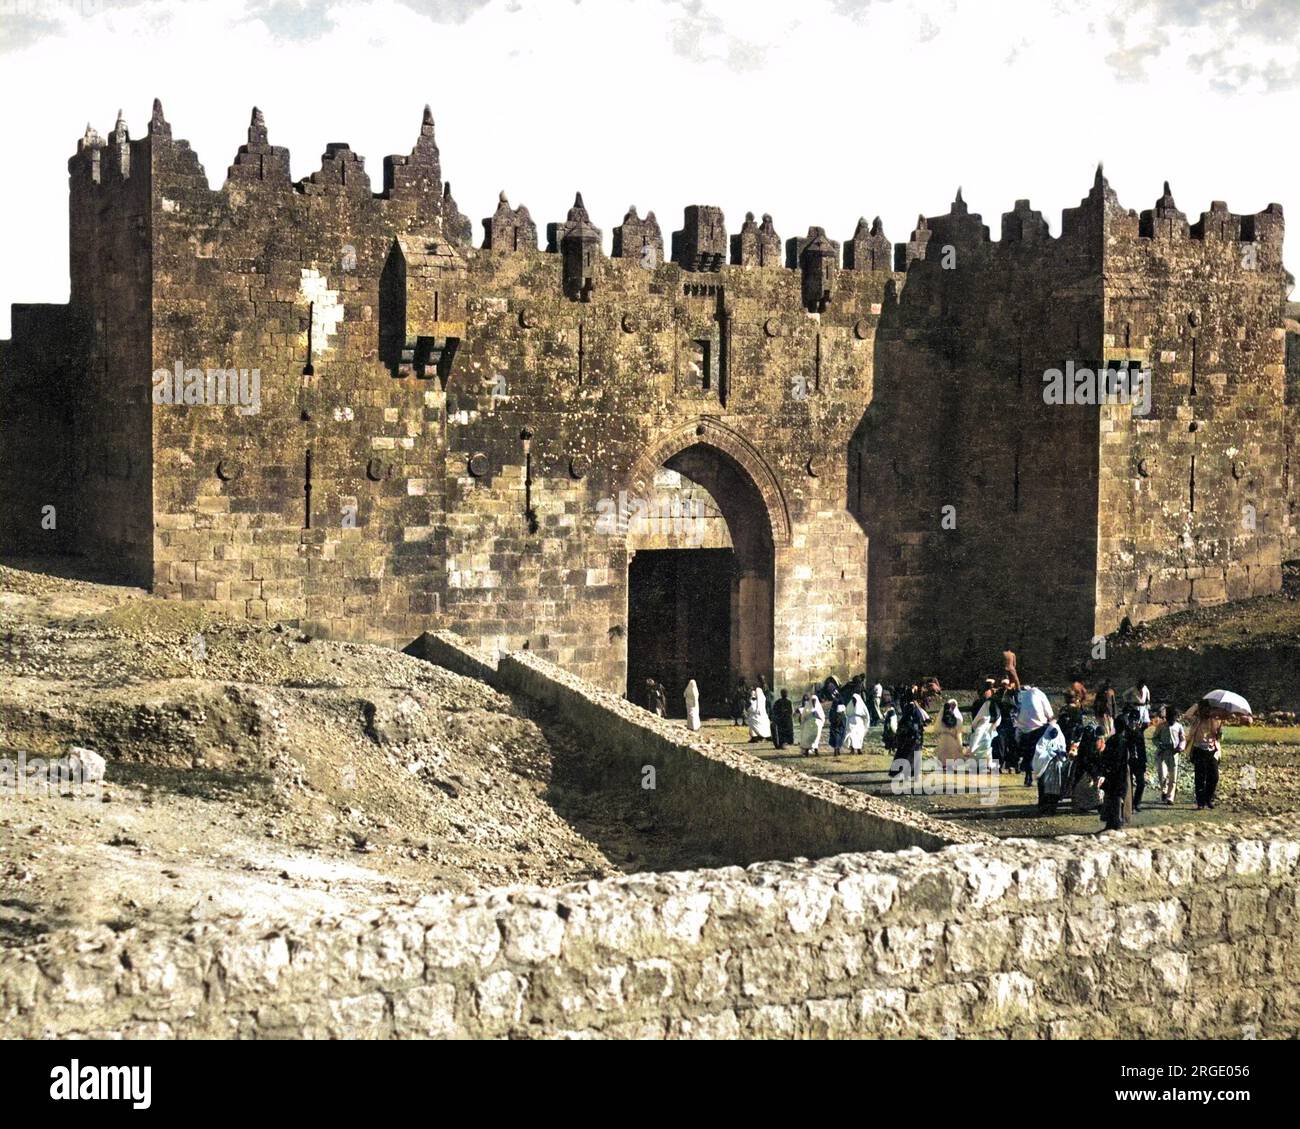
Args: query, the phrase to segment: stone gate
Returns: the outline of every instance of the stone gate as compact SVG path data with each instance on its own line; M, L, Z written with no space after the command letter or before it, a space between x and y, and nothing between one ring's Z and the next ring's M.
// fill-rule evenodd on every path
M489 649L528 650L613 689L657 671L675 705L686 675L718 702L738 675L796 687L832 672L961 677L1010 644L1037 673L1084 655L1095 633L1183 605L1277 589L1281 562L1296 550L1296 380L1286 381L1281 208L1237 216L1219 204L1190 224L1166 196L1141 217L1122 208L1102 176L1056 237L1024 200L1003 217L1000 242L960 198L894 248L877 222L860 221L842 246L819 228L783 242L771 217L749 215L733 234L719 208L692 205L667 242L654 215L630 208L606 245L581 197L541 237L528 209L501 198L477 245L444 177L428 110L411 154L385 158L379 187L347 144L330 143L316 172L295 183L259 112L219 189L156 105L145 137L87 131L70 163L72 295L68 306L14 307L14 338L0 349L6 412L0 427L0 513L10 548L89 554L131 582L243 617L284 620L316 633L399 644L444 626ZM1149 418L1115 405L1052 406L1043 400L1043 372L1075 364L1150 366L1155 393Z

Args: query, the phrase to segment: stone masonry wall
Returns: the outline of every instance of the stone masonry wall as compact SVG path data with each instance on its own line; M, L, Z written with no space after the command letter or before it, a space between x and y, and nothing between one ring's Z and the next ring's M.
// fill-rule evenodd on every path
M1087 409L1054 408L1044 403L1042 374L1100 340L1102 317L1100 183L1078 208L1066 210L1059 237L1050 234L1046 220L1024 200L1002 216L1000 241L958 195L947 215L920 219L910 242L899 247L907 284L887 297L879 326L875 391L852 441L850 502L870 535L871 669L903 681L942 670L945 683L974 684L1007 647L1018 653L1025 676L1040 680L1068 657L1070 643L1091 637L1095 601L1097 453L1095 424Z
M1173 829L953 847L936 853L860 854L708 871L641 875L555 889L515 888L336 918L197 923L184 937L104 927L0 952L0 1020L9 1036L144 1037L634 1037L1293 1038L1300 1034L1300 990L1293 975L1300 957L1300 835L1293 820L1234 827Z
M866 629L866 536L847 512L845 459L849 435L871 390L872 329L888 269L841 271L827 298L809 302L802 288L815 271L733 261L700 247L727 237L720 214L696 217L676 261L645 257L626 234L644 220L625 218L617 257L606 257L580 200L543 250L530 241L518 209L499 206L490 246L472 247L444 182L428 116L401 178L386 174L383 193L373 193L362 159L340 144L328 147L319 172L295 186L257 116L223 188L211 191L196 157L159 117L148 138L154 172L153 367L261 369L261 408L156 406L156 590L234 613L290 621L319 632L404 645L429 626L449 626L489 647L531 650L614 688L625 680L628 546L625 531L602 528L602 506L652 493L654 470L686 452L700 473L737 486L718 500L732 526L753 531L738 552L737 601L749 601L776 625L734 653L741 673L785 682L863 667ZM580 293L569 278L577 246Z
M1151 411L1145 414L1117 405L1101 410L1097 632L1112 631L1125 616L1136 622L1192 605L1214 604L1278 591L1288 534L1288 463L1295 432L1286 415L1285 299L1290 283L1282 262L1282 214L1276 204L1255 215L1234 215L1219 201L1190 225L1167 188L1153 208L1137 216L1109 200L1104 355L1108 362L1141 364L1151 371Z
M790 857L819 857L851 850L937 849L950 844L992 841L982 833L820 780L693 735L678 722L667 721L544 660L522 651L494 658L469 647L451 633L425 634L406 651L470 677L481 678L500 690L550 710L581 738L592 760L601 762L604 788L630 791L652 809L657 825L673 828L675 836L716 857L741 862ZM654 768L653 788L645 788L646 768Z
M798 688L831 671L903 679L940 670L949 683L982 675L1001 648L1017 650L1028 678L1060 677L1088 655L1094 633L1180 606L1275 590L1296 541L1295 380L1285 381L1281 208L1237 216L1219 204L1189 225L1168 194L1140 216L1122 208L1102 174L1055 234L1026 200L1001 216L1000 240L959 198L896 246L865 220L841 246L818 228L783 243L770 216L730 229L718 208L690 206L677 233L631 208L607 241L579 195L563 219L542 226L502 196L478 246L445 181L428 110L410 153L384 159L381 181L345 143L328 144L318 171L295 183L259 112L219 189L155 104L145 137L87 132L71 162L71 304L15 318L16 339L0 350L0 373L23 430L73 454L34 462L26 440L0 450L1 505L28 528L36 496L55 491L72 516L57 547L91 555L164 594L244 617L281 620L320 634L398 644L445 626L492 650L529 650L612 689L626 685L630 557L638 541L604 519L623 500L653 496L660 469L685 474L718 504L733 554L731 670L699 672L713 701L740 675ZM1150 363L1155 377L1155 416L1044 403L1043 373L1069 364ZM258 405L150 402L160 372L259 374ZM87 370L73 409L46 405L40 386L67 355Z
M1287 543L1295 415L1284 411L1286 273L1281 262L1282 213L1276 204L1255 215L1233 215L1219 202L1190 226L1167 195L1141 216L1122 207L1100 171L1081 206L1065 211L1059 237L1025 200L1003 216L1000 242L958 196L948 215L921 219L895 265L907 268L906 286L887 293L877 332L874 396L854 434L849 500L871 537L871 667L911 675L937 669L956 682L985 675L1003 647L1019 653L1022 673L1032 679L1063 676L1090 657L1094 634L1179 608L1277 591ZM1051 372L1094 372L1105 366L1147 366L1151 373L1151 411L1087 400L1049 403L1044 377Z
M718 856L743 861L801 856L818 857L848 850L921 848L931 850L957 842L989 841L984 834L761 760L744 751L725 747L705 739L696 739L679 723L669 722L526 653L501 655L496 686L549 707L607 760L606 778L610 785L637 791L666 827ZM643 788L645 767L654 768L654 789Z

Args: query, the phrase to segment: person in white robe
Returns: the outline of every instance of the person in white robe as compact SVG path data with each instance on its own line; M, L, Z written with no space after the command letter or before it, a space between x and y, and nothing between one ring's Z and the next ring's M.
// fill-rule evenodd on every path
M803 755L815 755L819 747L826 714L816 692L805 696L800 711L800 744Z
M745 719L749 727L750 737L750 742L771 739L771 733L770 723L767 712L766 696L762 686L755 688L751 693L748 706L746 710Z
M687 718L687 728L693 731L701 729L701 722L699 704L699 693L696 680L689 680L684 692L684 700Z
M875 682L871 688L867 703L870 714L870 724L879 724L883 719L882 703L883 699L883 688L880 682Z
M868 730L870 718L865 701L861 693L854 692L846 711L846 726L845 743L853 753L861 753Z
M962 740L964 719L955 699L947 699L942 713L936 743L936 756L940 763L945 765L951 762L963 759L963 747Z
M977 771L987 771L992 755L992 743L997 734L997 727L994 717L994 698L990 696L984 698L973 720L969 738L970 755L977 761Z

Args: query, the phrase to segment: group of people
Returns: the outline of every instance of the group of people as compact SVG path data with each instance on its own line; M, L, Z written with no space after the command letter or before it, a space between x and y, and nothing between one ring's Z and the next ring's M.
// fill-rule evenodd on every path
M642 705L657 716L666 718L668 714L668 701L666 692L662 684L653 677L646 677L642 692ZM697 682L690 678L684 691L683 697L688 728L693 731L701 728L700 698Z
M969 708L970 728L956 699L945 699L938 718L935 755L941 765L973 760L979 771L1023 774L1025 786L1037 783L1039 812L1050 815L1066 797L1075 811L1098 811L1107 829L1122 828L1146 800L1149 745L1153 745L1160 804L1173 805L1183 756L1191 754L1197 810L1215 807L1225 714L1203 700L1181 715L1173 704L1155 705L1147 681L1141 678L1121 696L1108 681L1091 694L1081 682L1073 682L1058 716L1044 690L1020 681L1013 653L1005 653L1006 671L1000 679L988 678ZM777 751L797 744L804 756L863 752L870 729L880 727L882 746L893 755L889 775L919 777L925 732L932 719L926 708L942 692L937 678L886 689L859 673L842 686L832 675L808 689L796 705L785 688L775 693L761 676L754 685L738 679L731 701L732 724L748 727L750 744L770 740ZM688 728L700 728L699 691L693 678L683 692ZM666 716L667 702L662 685L647 678L646 705L654 712Z
M1050 815L1067 796L1075 811L1097 810L1108 829L1122 828L1145 801L1149 763L1148 738L1154 744L1159 802L1171 806L1175 801L1181 756L1190 753L1194 775L1194 793L1197 810L1214 808L1218 784L1222 728L1227 715L1205 700L1181 714L1172 703L1154 708L1148 683L1142 678L1120 696L1108 681L1092 695L1081 682L1072 683L1058 717L1042 689L1020 682L1013 656L1008 653L1008 670L1000 681L989 678L970 709L972 719L968 756L1000 772L1023 773L1025 786L1037 782L1039 811ZM947 701L941 723L940 745L946 740L961 755L963 718L953 699Z
M878 682L868 688L865 675L856 675L843 687L832 675L805 693L796 707L786 688L775 694L761 677L753 687L740 678L732 698L732 724L748 726L750 743L771 740L777 750L798 744L804 756L814 756L825 746L837 757L842 751L861 752L871 727L882 723L883 688Z

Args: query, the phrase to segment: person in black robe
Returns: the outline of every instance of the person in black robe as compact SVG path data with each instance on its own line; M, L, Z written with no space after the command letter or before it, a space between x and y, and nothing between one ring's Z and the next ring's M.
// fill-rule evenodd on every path
M899 723L895 738L894 757L888 773L892 778L906 773L905 778L915 788L920 777L925 725L929 724L929 718L917 701L920 691L920 685L900 691Z
M776 749L781 750L787 745L794 745L794 713L793 704L789 698L788 689L782 689L779 698L773 703L772 714L772 737Z
M731 704L733 725L740 726L745 724L745 714L749 704L750 690L744 679L740 677L732 697Z
M1075 693L1072 689L1066 696L1065 705L1058 718L1058 724L1068 745L1073 744L1078 738L1083 726L1083 702L1077 698Z
M1101 785L1104 791L1104 797L1100 812L1106 830L1120 830L1132 820L1134 783L1137 760L1135 725L1137 721L1136 711L1120 711L1114 719L1115 733L1107 739L1101 755Z
M1102 757L1106 738L1100 727L1090 721L1080 727L1076 738L1072 743L1072 761L1070 773L1070 789L1073 810L1077 812L1093 810L1097 807L1097 781L1102 773Z
M997 696L1000 717L998 729L998 760L1002 772L1016 772L1019 767L1019 745L1014 724L1017 708L1017 694L1007 678L1003 678Z
M829 742L833 756L838 756L845 740L847 729L847 721L846 708L840 698L841 694L837 693L824 704L828 722L827 726Z

